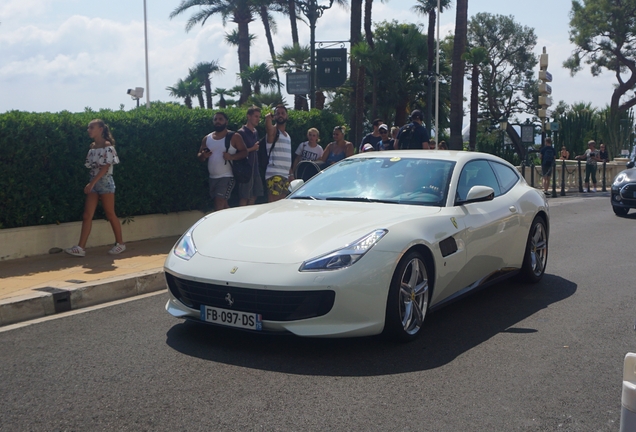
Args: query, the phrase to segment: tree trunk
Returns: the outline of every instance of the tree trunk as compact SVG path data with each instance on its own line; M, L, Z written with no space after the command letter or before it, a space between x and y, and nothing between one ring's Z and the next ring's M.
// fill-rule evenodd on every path
M212 109L213 108L212 103L212 96L211 83L209 77L206 77L204 81L205 90L206 96L207 107L208 109Z
M299 38L298 33L297 22L296 7L295 0L288 0L289 13L290 19L292 39L292 45L299 45Z
M260 12L261 20L263 24L268 45L272 62L272 66L275 72L277 83L278 93L281 94L281 83L279 74L278 69L276 63L276 57L270 25L266 6L262 5L260 8Z
M190 109L192 109L192 100L190 96L186 96L184 99L185 106Z
M457 0L457 5L455 33L454 44L452 58L452 68L450 98L450 133L449 150L463 150L463 144L462 132L463 110L464 61L462 56L466 52L467 40L467 18L468 0Z
M425 117L425 124L429 134L431 133L433 102L433 78L435 74L434 66L435 50L435 36L436 14L436 9L434 9L429 12L429 19L427 37L427 70L428 74L426 82L427 82L427 107ZM436 140L439 141L439 135L436 130Z
M205 108L205 102L204 97L202 92L199 92L197 95L198 100L200 108L206 109Z
M356 133L361 128L362 122L362 112L358 112L357 108L358 94L360 90L359 77L359 68L352 57L350 61L351 69L351 73L350 78L352 87L351 98L351 116L350 120L351 132L349 138L353 143L355 148L358 146L360 139ZM360 42L362 19L362 0L351 0L350 40L352 46ZM361 85L363 88L364 78Z
M249 67L250 59L250 49L249 26L248 22L244 21L241 21L237 23L238 25L238 46L239 66L240 72L244 72ZM251 94L250 82L246 79L242 78L241 83L242 88L239 100L239 105L245 103Z
M365 0L364 26L365 33L365 37L368 45L374 50L374 45L372 29L372 8L373 0Z
M479 64L475 61L472 67L471 88L470 111L470 121L469 144L470 151L475 151L477 135L478 117L478 96L479 74Z

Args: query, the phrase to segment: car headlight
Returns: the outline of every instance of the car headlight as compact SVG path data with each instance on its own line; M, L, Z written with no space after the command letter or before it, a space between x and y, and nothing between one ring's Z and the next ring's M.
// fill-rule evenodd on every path
M312 271L335 270L342 269L351 266L363 256L389 231L385 229L378 229L356 241L337 250L321 256L305 261L300 267L299 271Z
M627 175L624 173L619 173L615 179L614 180L613 185L616 186L620 185L622 183L627 180Z
M202 218L186 231L178 241L173 249L173 253L178 257L187 261L193 257L197 252L195 243L192 237L192 233L197 226L207 218L207 217Z

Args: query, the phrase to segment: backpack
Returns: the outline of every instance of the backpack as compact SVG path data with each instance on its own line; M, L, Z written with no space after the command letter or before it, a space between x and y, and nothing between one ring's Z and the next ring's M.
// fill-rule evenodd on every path
M258 164L261 177L264 179L266 171L267 166L269 163L270 156L280 135L280 132L277 128L275 137L271 148L269 152L267 152L266 144L267 142L267 134L262 138L258 142L259 147L258 152Z
M249 163L248 157L240 160L230 161L229 162L230 163L235 181L239 183L245 183L250 181L252 176L252 168ZM225 147L227 153L231 143L231 140L235 132L231 131L228 131L225 138ZM226 159L225 163L228 162Z
M408 125L404 126L400 132L399 137L399 149L421 149L422 147L421 143L415 143L415 133L416 123L409 123Z
M541 162L546 165L550 165L554 162L555 158L555 151L553 147L551 146L547 146L549 147L545 147L542 158Z

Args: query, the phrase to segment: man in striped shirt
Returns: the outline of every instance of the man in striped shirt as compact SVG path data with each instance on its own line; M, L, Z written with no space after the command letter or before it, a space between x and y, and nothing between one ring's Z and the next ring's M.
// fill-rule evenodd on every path
M289 182L292 176L292 154L291 137L285 132L288 115L286 107L281 104L276 107L273 114L269 112L265 117L265 122L267 135L266 146L268 161L265 176L268 192L268 201L271 202L277 201L286 197L288 193ZM278 139L275 138L278 131Z

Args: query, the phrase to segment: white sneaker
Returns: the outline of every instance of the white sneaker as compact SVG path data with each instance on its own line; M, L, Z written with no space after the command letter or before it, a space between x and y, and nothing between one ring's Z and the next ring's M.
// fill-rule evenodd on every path
M125 244L121 244L117 243L115 245L108 253L112 255L116 255L121 253L125 251L127 249L126 248Z
M70 248L64 249L64 252L71 255L79 257L83 257L87 254L86 253L84 249L76 245Z
M596 188L592 188L592 192L597 192Z

